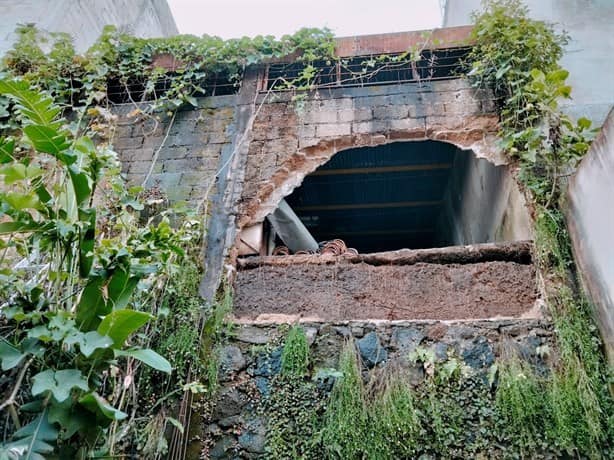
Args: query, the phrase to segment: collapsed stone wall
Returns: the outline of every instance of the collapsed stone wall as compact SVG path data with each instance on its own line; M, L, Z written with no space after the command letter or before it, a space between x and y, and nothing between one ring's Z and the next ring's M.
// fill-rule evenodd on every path
M203 298L212 299L220 281L224 262L235 244L237 233L245 226L261 221L276 208L280 200L300 184L305 176L327 161L338 151L351 147L380 145L392 142L431 139L450 142L497 163L505 163L494 146L498 121L490 91L473 89L466 80L431 81L384 86L336 88L294 95L289 92L269 93L258 92L258 82L262 80L263 69L255 68L247 71L238 94L199 99L197 108L177 112L173 119L155 120L141 116L133 103L114 108L120 123L113 141L129 182L140 185L150 172L147 187L158 186L173 201L186 201L208 215L206 250L207 269L201 288Z
M392 142L429 139L449 142L465 149L472 149L476 154L496 163L503 163L494 146L494 134L497 129L497 119L491 92L473 89L465 79L398 85L331 89L305 94L305 98L294 99L290 93L277 94L273 99L265 95L260 96L258 112L253 124L245 173L245 183L241 199L239 227L261 221L276 208L280 200L301 183L304 177L326 162L338 151L354 147L383 145Z
M354 340L367 377L369 369L384 369L388 366L397 366L407 371L410 385L417 386L425 377L424 366L412 362L409 355L419 347L431 351L439 362L444 361L450 356L457 356L474 372L485 376L497 359L515 352L538 370L546 372L545 351L553 344L553 332L550 323L537 319L509 319L494 321L379 321L302 322L310 347L311 374L316 376L318 369L334 369L338 367L339 354L347 340ZM235 334L228 345L221 350L220 385L214 408L208 413L195 414L198 418L193 425L189 459L201 456L214 459L249 458L266 458L268 413L261 409L270 395L273 379L280 373L282 349L287 325L243 323L237 326ZM320 379L316 378L321 398L326 398L334 380L328 373Z

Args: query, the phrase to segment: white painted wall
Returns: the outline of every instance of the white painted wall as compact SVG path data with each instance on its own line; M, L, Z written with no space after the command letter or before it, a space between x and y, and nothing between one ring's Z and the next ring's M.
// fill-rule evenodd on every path
M569 184L569 210L567 219L574 248L574 253L585 286L594 304L598 324L605 342L610 362L614 366L614 207L612 200L614 193L614 110L612 110L606 120L600 133Z
M455 156L452 170L444 199L443 210L438 222L438 244L461 245L491 242L528 240L533 239L531 222L524 197L506 165L496 166L484 159L479 159L470 151L459 150Z
M613 81L614 69L614 35L612 27L614 23L614 0L524 0L533 18L555 23L570 34L571 40L560 65L570 71L569 82L573 88L571 103L567 103L567 111L575 117L585 116L600 126L614 103L614 85ZM444 27L470 24L471 12L480 9L481 0L447 0L445 10L443 23Z
M77 51L85 51L99 36L104 26L110 24L116 25L121 31L147 38L176 35L178 31L166 0L0 0L0 56L10 49L16 38L14 32L17 24L34 23L41 29L51 32L66 32L73 36Z

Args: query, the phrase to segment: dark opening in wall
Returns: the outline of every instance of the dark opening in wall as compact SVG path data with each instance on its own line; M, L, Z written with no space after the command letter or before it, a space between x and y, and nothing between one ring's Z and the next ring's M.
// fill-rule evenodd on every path
M496 166L485 160L476 158L473 152L461 150L451 144L434 141L399 142L376 147L354 148L337 153L330 161L306 177L301 186L286 198L287 203L317 242L339 238L361 253L385 251L407 248L411 249L460 245L527 238L528 234L522 229L514 228L516 216L510 210L517 198L510 187L509 172L505 166Z

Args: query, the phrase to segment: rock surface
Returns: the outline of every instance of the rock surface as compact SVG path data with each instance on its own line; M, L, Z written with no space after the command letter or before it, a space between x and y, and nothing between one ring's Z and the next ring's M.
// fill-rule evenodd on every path
M383 348L377 335L375 332L371 332L356 342L359 350L362 361L369 367L372 367L387 360L388 354L385 348Z

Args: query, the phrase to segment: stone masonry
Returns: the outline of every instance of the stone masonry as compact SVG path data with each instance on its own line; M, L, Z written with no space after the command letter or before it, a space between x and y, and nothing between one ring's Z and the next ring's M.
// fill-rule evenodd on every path
M209 276L203 283L202 294L209 299L217 287L224 260L232 251L237 233L244 227L261 221L276 208L280 200L299 186L305 176L327 162L336 152L353 147L381 145L392 142L430 139L449 142L498 164L504 163L494 144L497 122L492 95L486 91L473 89L465 79L380 86L329 89L293 95L289 92L267 93L256 90L261 70L248 71L238 95L210 97L199 100L199 107L178 112L173 120L140 119L133 104L118 106L119 125L114 141L128 179L131 183L140 185L151 169L147 187L160 186L172 202L185 201L210 214L208 241Z
M151 174L146 187L158 186L164 191L171 202L188 201L198 205L205 198L214 181L223 149L228 148L231 142L232 130L228 128L233 124L234 112L234 96L221 96L206 99L198 109L178 112L173 121L167 117L160 121L144 117L130 104L122 105L114 111L120 117L114 140L114 146L119 153L123 171L129 183L141 185L151 168Z
M324 371L337 368L339 355L346 341L353 340L365 370L393 366L406 370L412 385L419 385L425 377L425 367L411 361L411 353L419 348L431 351L437 363L456 356L470 370L485 378L490 368L498 358L516 352L520 358L532 364L538 372L547 372L545 358L553 340L552 327L545 320L526 320L470 321L347 321L331 323L302 322L309 344L312 372L319 387L324 395L331 389L333 378L324 372L318 375L318 368ZM234 339L221 350L220 385L215 408L209 415L197 414L191 428L193 436L188 451L188 458L200 458L202 454L212 459L265 458L267 414L258 409L270 394L272 381L280 371L284 329L277 324L239 324Z

